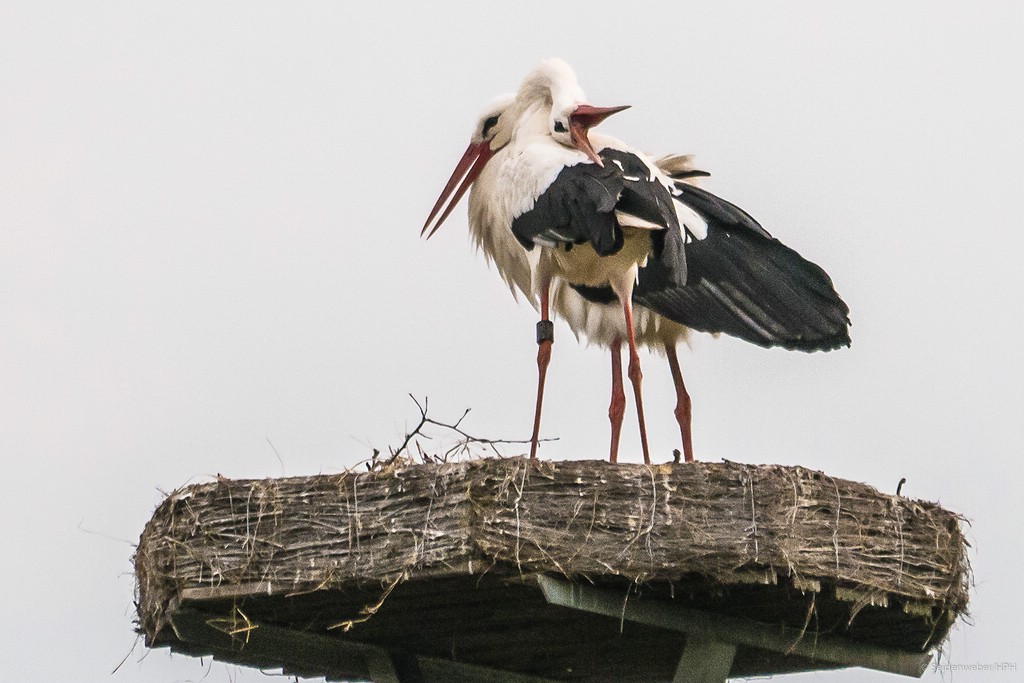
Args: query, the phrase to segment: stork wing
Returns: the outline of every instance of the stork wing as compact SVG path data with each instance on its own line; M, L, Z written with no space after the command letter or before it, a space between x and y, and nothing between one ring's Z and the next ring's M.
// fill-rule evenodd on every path
M831 279L825 271L773 237L742 209L700 188L684 183L677 183L677 199L696 211L708 224L706 239L690 241L684 247L688 274L686 286L680 287L664 282L656 269L641 269L633 300L666 317L696 330L725 333L765 347L778 346L806 351L834 349L850 343L848 308L834 289Z
M706 221L708 229L706 238L683 243L687 276L685 286L671 281L672 264L663 259L651 259L646 267L640 269L633 297L635 302L690 328L711 333L724 333L758 345L808 351L833 349L850 343L848 308L836 292L830 278L825 271L773 237L742 209L702 189L680 182L676 200L685 203ZM596 304L615 300L609 289L576 287L579 293ZM666 232L666 255L673 250L673 243L685 240L681 234Z
M588 162L564 167L553 182L538 196L532 208L513 219L512 232L526 249L532 249L534 245L577 244L590 243L599 255L606 256L618 252L623 245L623 226L661 231L678 232L679 226L668 187L655 177L646 162L632 153L607 148L600 153L604 167ZM660 245L656 242L655 249L660 251Z

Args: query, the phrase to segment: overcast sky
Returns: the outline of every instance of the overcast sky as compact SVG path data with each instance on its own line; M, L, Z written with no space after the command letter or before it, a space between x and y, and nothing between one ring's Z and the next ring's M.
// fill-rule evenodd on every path
M713 175L704 186L747 209L774 235L827 269L852 310L853 348L812 356L704 337L681 360L694 405L694 445L699 459L802 465L893 491L902 476L906 495L938 502L968 518L975 579L971 624L956 627L944 661L956 665L1016 662L1016 674L955 673L955 681L1017 680L1024 667L1019 631L1021 487L1024 397L1019 346L1024 327L1022 86L1024 5L1015 2L559 3L468 3L442 10L434 3L278 3L0 2L0 533L0 681L266 681L258 672L142 648L133 635L133 545L165 491L215 476L258 477L336 472L400 441L418 415L407 395L429 396L432 417L454 420L469 407L466 430L493 438L526 438L533 418L535 312L516 301L468 244L462 207L430 243L418 238L420 225L464 148L481 105L517 84L544 57L561 56L573 64L593 104L634 106L602 127L650 153L689 152ZM557 327L543 432L561 439L541 449L544 459L601 458L607 451L608 358ZM648 423L655 460L668 460L678 440L670 378L662 357L644 357ZM850 672L779 677L787 680L884 681L891 676ZM621 459L641 460L634 420L626 418Z

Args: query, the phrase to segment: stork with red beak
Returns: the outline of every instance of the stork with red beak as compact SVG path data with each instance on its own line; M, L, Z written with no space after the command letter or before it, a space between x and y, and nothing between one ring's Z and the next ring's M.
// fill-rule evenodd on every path
M630 340L630 374L636 396L642 441L648 459L639 383L638 342L666 353L677 390L676 413L687 461L692 460L690 404L674 349L693 329L714 333L724 332L759 345L811 351L849 345L847 308L835 292L825 272L773 238L741 209L691 185L693 177L708 174L693 170L687 157L667 157L655 162L616 140L590 133L590 127L621 108L598 109L586 104L570 67L552 59L525 80L516 97L496 98L480 118L471 145L424 226L424 233L446 200L452 199L430 234L437 229L470 185L470 226L474 239L513 290L523 292L541 310L538 395L532 452L535 456L544 377L551 347L542 330L550 304L566 320L575 334L611 348L613 376L611 460L615 460L624 402L618 353L623 337ZM518 181L538 193L532 202L514 187ZM630 298L620 294L631 287L636 316L631 316ZM606 193L602 204L587 195ZM621 273L633 273L625 283ZM608 232L614 244L607 249Z
M632 291L639 265L667 241L652 239L652 232L680 229L670 190L672 181L642 161L640 170L627 152L608 166L589 140L589 129L625 107L596 107L588 103L570 67L559 60L547 60L525 80L504 115L509 122L490 141L474 141L454 173L444 194L453 193L453 204L484 169L494 151L500 149L504 157L495 166L495 186L500 188L488 209L494 234L511 234L527 252L530 269L529 298L538 300L542 319L538 326L538 386L530 457L536 457L545 381L553 339L549 300L552 282L556 278L585 287L610 288L619 300L625 318L630 357L628 374L633 385L645 463L650 460L643 409L640 363L632 323ZM424 229L443 204L443 195ZM525 292L525 281L513 279ZM685 284L685 270L677 282ZM458 189L458 177L464 175Z
M511 93L495 97L484 107L475 124L468 147L427 219L421 234L433 235L471 185L469 200L469 227L472 240L509 286L514 298L523 295L539 311L539 303L532 290L533 275L528 254L507 226L496 223L495 214L498 170L504 157L504 148L511 139L511 117L507 112L514 98ZM608 412L611 424L610 461L616 462L625 404L621 367L621 344L626 337L625 318L620 307L613 305L614 295L611 291L588 293L596 301L590 301L565 282L555 279L550 300L552 312L565 320L576 337L609 348L612 360L612 397ZM665 354L668 360L677 396L674 412L680 431L685 459L692 462L691 403L683 379L676 351L678 345L689 341L689 329L641 305L635 308L634 322L637 343ZM673 155L657 160L658 167L676 182L692 182L695 177L708 176L706 172L695 169L689 156Z
M624 156L607 166L588 136L592 127L627 107L597 107L588 103L570 68L559 60L548 60L525 80L509 110L513 128L505 157L497 171L497 186L505 191L499 194L494 222L508 227L528 254L531 265L532 292L539 299L541 320L538 324L538 384L531 454L534 458L539 435L545 380L554 336L549 304L552 284L557 280L589 287L611 288L623 312L629 353L628 376L632 383L644 461L650 463L642 390L642 374L633 323L632 291L640 264L660 250L653 233L679 229L668 182L657 177L656 168L626 168L632 159ZM685 272L677 282L685 283Z

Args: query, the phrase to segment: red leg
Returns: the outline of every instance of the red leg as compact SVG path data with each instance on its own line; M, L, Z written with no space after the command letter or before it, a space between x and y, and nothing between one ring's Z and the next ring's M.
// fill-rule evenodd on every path
M650 464L650 458L642 399L641 382L642 376L633 327L632 314L630 299L628 297L623 299L623 305L628 335L629 352L630 358L628 368L628 375L633 386L636 406L638 417L642 448L645 464Z
M677 402L674 413L680 428L685 461L692 462L694 458L693 453L691 423L692 416L691 401L685 387L678 359L676 353L676 347L674 342L666 342L665 349L676 390Z
M617 339L611 344L612 385L611 401L608 414L611 426L610 462L617 463L617 455L625 406L625 399L622 380L621 353L621 339Z
M549 283L545 282L541 292L541 320L538 324L538 354L537 358L538 372L538 384L533 431L531 438L531 446L530 459L536 459L539 440L539 434L543 397L547 368L550 361L553 338L553 333L549 316Z

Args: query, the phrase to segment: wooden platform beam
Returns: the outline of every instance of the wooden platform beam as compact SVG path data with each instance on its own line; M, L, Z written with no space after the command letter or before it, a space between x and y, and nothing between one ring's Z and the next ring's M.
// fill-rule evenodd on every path
M194 648L193 654L209 654L222 661L271 669L281 669L284 674L308 677L325 676L328 681L371 681L375 683L557 683L550 679L442 659L392 651L376 646L252 621L239 612L227 617L194 609L180 608L173 613L171 626L180 641Z
M841 667L860 667L919 678L927 668L932 658L931 653L915 653L889 649L848 640L841 637L802 631L792 628L766 624L747 619L714 614L686 607L650 601L568 581L541 574L537 579L546 600L551 604L677 631L687 634L688 646L691 637L696 639L696 646L708 659L684 653L675 680L688 680L703 683L719 683L726 680L728 669L724 667L725 658L731 663L737 645L786 654L794 654ZM684 673L690 665L705 678L694 678L695 673Z
M689 635L673 679L673 683L721 683L727 680L737 649L736 644L708 638L703 638L696 635Z

